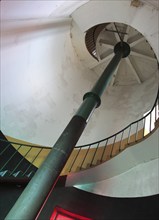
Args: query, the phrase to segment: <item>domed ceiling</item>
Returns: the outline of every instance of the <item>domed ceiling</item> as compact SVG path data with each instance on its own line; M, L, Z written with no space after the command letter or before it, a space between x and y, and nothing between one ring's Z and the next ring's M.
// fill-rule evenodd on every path
M117 43L122 41L128 43L131 51L129 56L122 60L116 69L111 82L110 85L121 86L131 85L144 83L144 82L152 77L157 72L158 66L157 58L156 57L151 46L143 35L135 29L128 25L114 22L114 23L99 24L89 29L86 33L86 46L91 55L97 59L98 63L93 66L87 66L98 74L103 72L105 68L110 60L114 55L114 48ZM95 48L91 47L95 39Z

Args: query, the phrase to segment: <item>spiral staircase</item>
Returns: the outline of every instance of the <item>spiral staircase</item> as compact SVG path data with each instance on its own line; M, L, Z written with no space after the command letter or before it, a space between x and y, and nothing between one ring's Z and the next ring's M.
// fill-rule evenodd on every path
M157 55L145 36L132 26L122 22L110 22L106 23L100 22L95 23L88 28L86 23L85 27L79 26L83 23L78 20L78 17L83 10L86 10L86 5L72 14L73 19L71 29L71 35L72 43L80 62L94 74L98 76L102 73L114 55L114 46L119 42L127 44L130 46L130 55L121 61L114 73L112 78L109 82L104 98L108 95L111 95L111 91L122 88L131 87L137 88L142 85L146 89L154 83L153 88L151 88L151 109L147 112L146 112L149 107L143 107L142 112L138 115L137 119L132 122L126 124L123 129L119 129L111 135L98 141L94 141L88 144L75 147L60 175L62 178L67 176L69 182L71 178L77 179L82 177L83 173L105 164L135 145L145 141L157 131L159 126L159 92L155 90L158 88L158 64ZM1 131L0 136L0 154L1 158L0 175L0 182L3 184L14 183L20 187L28 183L45 160L49 154L52 148L51 147L36 145L5 135ZM86 35L82 35L85 28ZM151 82L151 79L156 79L156 81ZM93 4L90 0L90 6Z
M123 60L116 69L111 82L110 83L111 86L123 86L139 84L143 83L148 79L152 77L156 73L158 68L158 64L157 59L154 53L152 48L144 36L139 32L130 26L129 25L113 22L115 23L111 23L101 24L97 25L88 30L86 36L86 46L91 55L99 62L94 65L88 67L98 74L101 72L103 72L109 61L113 57L114 51L113 53L114 45L118 42L123 41L128 43L131 49L130 56ZM95 39L95 42L92 41ZM151 67L151 70L148 68Z

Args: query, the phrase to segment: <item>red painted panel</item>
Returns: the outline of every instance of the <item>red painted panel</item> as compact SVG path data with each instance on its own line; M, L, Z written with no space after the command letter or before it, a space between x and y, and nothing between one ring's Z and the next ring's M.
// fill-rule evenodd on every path
M90 218L84 217L78 214L73 213L63 209L60 207L56 207L54 211L51 216L50 220L93 220Z

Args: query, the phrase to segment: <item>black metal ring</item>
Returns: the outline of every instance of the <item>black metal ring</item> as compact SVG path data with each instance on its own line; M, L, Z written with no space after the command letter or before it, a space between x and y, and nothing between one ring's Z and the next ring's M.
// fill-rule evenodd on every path
M88 92L84 94L83 99L84 100L89 97L93 97L97 102L97 104L96 108L98 108L100 106L101 102L101 100L99 96L95 93L91 92Z

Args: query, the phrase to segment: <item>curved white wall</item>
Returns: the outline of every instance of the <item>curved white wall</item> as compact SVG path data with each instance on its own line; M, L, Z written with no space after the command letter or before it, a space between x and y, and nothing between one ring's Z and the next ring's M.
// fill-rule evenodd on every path
M67 186L74 186L80 189L97 194L115 197L135 197L146 196L155 194L159 193L159 157L158 153L159 151L159 129L157 129L149 138L125 150L117 156L106 162L93 168L77 173L73 173L68 175L66 183Z
M128 1L122 0L123 1L115 0L108 0L106 1L91 1L77 9L72 15L72 16L74 20L82 31L83 33L89 29L91 27L97 24L108 22L118 22L127 24L133 27L143 34L147 39L151 45L157 57L159 57L158 38L158 10L146 4L144 4L140 7L135 7L131 6L131 0L126 0Z
M72 1L71 11L66 2L63 6L59 2L53 9L53 3L49 3L47 7L40 1L33 3L14 1L14 5L10 2L2 2L6 13L3 13L4 19L11 19L2 22L1 32L2 36L1 49L1 130L7 135L34 143L52 146L55 142L77 109L82 100L83 94L91 88L98 76L81 64L80 59L73 48L70 36L70 19L52 19L51 17L58 12L62 16L68 16L76 7L86 3L75 11L72 16L75 21L83 32L92 25L104 21L115 20L119 22L127 23L139 29L147 38L157 54L157 31L156 20L157 12L146 6L138 9L130 7L130 1L92 1L88 3L85 1L76 4ZM157 76L139 88L133 87L128 91L126 87L114 88L108 91L103 99L101 108L97 109L83 135L79 144L94 141L98 139L106 137L122 128L140 116L151 107L154 101L151 94L155 96ZM46 18L37 19L38 15ZM91 16L96 12L100 12L95 16ZM132 97L132 102L127 101ZM146 17L147 23L143 23ZM115 10L116 14L110 11ZM22 11L25 11L24 18ZM140 92L141 97L137 96ZM86 9L86 13L82 12ZM108 113L108 117L104 116ZM63 7L63 10L59 8Z
M159 159L155 159L150 161L136 166L124 173L106 180L101 181L93 183L74 186L75 187L82 190L100 195L114 197L139 197L155 195L159 193L159 176L155 174L159 172L158 164L159 166Z
M68 19L55 22L51 20L39 19L37 20L25 21L12 21L4 22L2 39L1 58L1 92L1 128L4 133L13 137L34 143L48 145L53 145L77 109L82 100L82 97L92 83L91 77L91 71L81 65L73 49L70 38L70 22ZM82 77L86 75L89 78Z
M73 44L76 52L84 65L90 68L99 64L88 52L85 45L85 32L91 27L100 23L115 22L125 23L133 27L143 34L152 46L158 58L158 41L159 37L158 32L158 17L159 11L144 3L141 7L138 8L131 6L131 1L91 1L77 9L72 15L74 20L71 31ZM92 142L107 137L120 130L132 122L142 117L144 113L148 111L152 106L155 99L158 88L159 72L157 69L153 77L141 84L122 86L109 87L102 97L102 103L99 109L96 110L85 131L85 137L91 137ZM91 73L93 78L97 79L98 77L95 73ZM142 62L146 63L146 59ZM104 118L105 124L102 122Z

